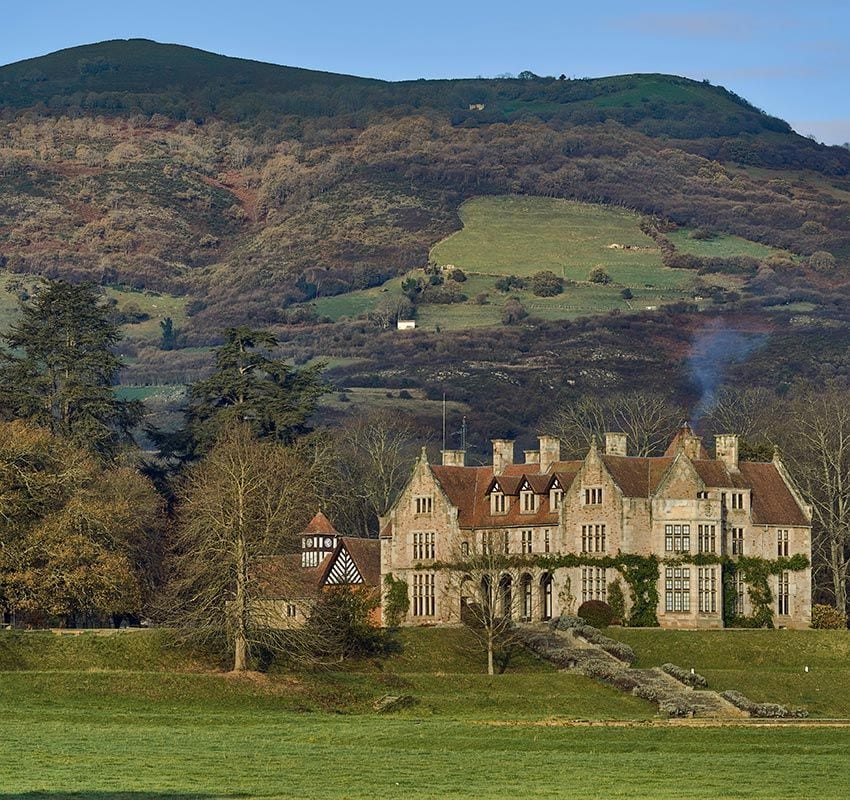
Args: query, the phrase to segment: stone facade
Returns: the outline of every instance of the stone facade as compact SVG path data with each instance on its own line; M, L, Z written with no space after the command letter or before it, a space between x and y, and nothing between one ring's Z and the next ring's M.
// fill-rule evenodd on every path
M660 559L657 617L661 626L671 628L723 628L724 590L720 563L692 563L700 553L735 559L742 555L771 559L802 554L811 559L811 510L803 503L778 456L768 463L739 462L737 436L716 436L714 459L709 456L699 438L686 424L675 436L664 456L655 458L629 457L624 434L607 434L602 450L594 442L583 461L561 461L557 439L541 437L539 450L525 452L525 463L515 465L513 441L494 440L492 466L467 467L461 451L444 451L442 465L430 465L424 449L398 501L381 522L381 575L406 580L411 595L407 624L446 624L459 622L463 607L473 599L467 581L479 581L480 575L458 576L458 570L437 569L438 562L458 563L472 554L486 552L522 556L578 554L593 558L622 554L655 555ZM618 580L628 599L628 588L616 569L589 565L548 570L526 566L483 577L504 612L519 620L543 619L576 611L583 600L608 600L611 584ZM809 569L770 576L775 626L807 627L810 621L811 573ZM746 586L738 582L733 589L736 614L747 617L752 611Z

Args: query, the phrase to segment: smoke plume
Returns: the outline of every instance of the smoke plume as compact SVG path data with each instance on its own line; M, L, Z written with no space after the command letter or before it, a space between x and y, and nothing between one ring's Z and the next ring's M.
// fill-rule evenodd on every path
M766 340L767 334L760 332L742 331L729 328L723 319L715 318L695 335L687 361L691 381L699 393L699 399L692 412L691 418L692 424L711 411L714 406L726 372L731 365L742 361Z

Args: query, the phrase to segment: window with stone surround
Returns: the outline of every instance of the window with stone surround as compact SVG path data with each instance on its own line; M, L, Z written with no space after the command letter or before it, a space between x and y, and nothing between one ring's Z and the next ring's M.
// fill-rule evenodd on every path
M581 526L581 552L598 552L603 553L607 551L606 532L606 526L603 524L589 524Z
M291 603L287 603L286 608L286 616L291 618L297 616L297 609L296 605Z
M435 532L431 531L425 532L413 532L413 559L435 559Z
M789 556L789 531L786 529L781 529L777 531L777 555L780 557Z
M428 515L432 513L433 501L431 496L418 496L414 498L414 509L416 515Z
M550 529L544 529L544 553L550 553L551 545L551 534Z
M713 524L698 524L698 552L703 553L716 553L716 526Z
M491 495L491 514L506 514L509 506L507 498L502 492L494 491Z
M717 569L714 567L700 567L698 570L698 585L699 611L703 613L716 613L717 609Z
M746 586L742 572L736 572L733 579L733 607L735 616L745 616L745 588Z
M789 572L783 570L777 577L777 614L784 616L789 614Z
M600 505L603 501L603 491L601 487L584 488L584 505Z
M521 550L522 554L531 554L533 550L533 530L523 530L521 533Z
M582 567L581 571L582 581L582 602L586 602L592 600L599 600L607 603L607 572L605 568L593 567Z
M744 528L737 528L733 527L731 530L731 555L744 555Z
M666 567L665 572L665 610L671 612L690 612L690 567Z
M738 492L730 493L731 508L734 510L743 510L745 507L745 497L744 493Z
M670 552L689 552L691 548L690 541L690 524L667 524L665 527L665 551Z
M521 513L535 513L537 510L537 497L533 491L529 489L525 489L520 492L520 507Z
M412 601L413 616L435 616L435 573L415 573L413 576L413 585L412 589L413 595Z
M550 510L555 511L560 509L563 499L563 489L559 488L552 488L550 491Z

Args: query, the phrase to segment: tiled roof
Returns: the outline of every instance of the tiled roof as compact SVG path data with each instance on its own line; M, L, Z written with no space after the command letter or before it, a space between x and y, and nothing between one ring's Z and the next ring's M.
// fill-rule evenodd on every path
M531 465L511 465L512 475L497 477L506 494L515 494L524 475L540 497L538 511L533 514L522 514L517 500L512 501L507 515L491 515L488 491L494 479L492 467L433 466L433 473L453 506L458 509L458 524L464 528L505 527L528 525L557 525L558 513L549 509L548 485L555 475L565 490L569 488L580 470L583 461L555 462L548 474L525 472ZM702 459L691 462L707 488L752 489L753 523L761 524L810 525L804 513L787 487L778 468L772 463L740 462L738 471L729 469L724 462L711 459ZM602 455L602 461L625 497L644 498L654 494L675 458L671 456L649 458Z
M789 489L774 463L740 462L739 467L746 483L752 490L752 517L755 524L764 524L808 526L812 523L808 520Z
M656 490L664 475L674 460L669 457L651 458L603 455L602 460L614 480L625 496L646 498Z
M375 539L352 537L342 537L338 546L337 551L344 547L351 557L366 585L371 586L380 586L381 580L380 551L380 541ZM333 558L326 560L320 582L323 582L332 565Z
M320 510L307 525L303 533L308 534L331 534L338 535L338 533L325 515Z
M490 502L487 492L493 480L492 467L468 467L434 466L432 470L436 478L454 506L458 509L458 521L460 526L466 528L519 526L526 525L556 525L558 521L557 511L550 511L548 494L540 498L537 513L520 513L519 503L515 500L510 503L508 514L490 515ZM503 476L498 476L500 483L508 494L507 485L518 488L522 476L514 475L505 480ZM538 474L539 478L546 477ZM534 465L522 465L528 467Z
M267 599L286 599L292 601L315 596L318 591L320 574L331 558L329 553L317 568L306 568L301 565L301 553L261 557L252 566L252 576L257 579L261 596Z

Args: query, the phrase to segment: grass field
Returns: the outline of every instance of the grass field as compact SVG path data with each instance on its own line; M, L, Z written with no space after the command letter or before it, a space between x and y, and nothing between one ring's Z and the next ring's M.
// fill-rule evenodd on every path
M506 296L494 288L498 278L509 274L527 278L540 270L551 270L571 283L556 297L537 297L528 289L512 291L532 316L548 320L567 319L619 310L624 312L657 308L672 302L694 302L690 290L696 273L664 267L656 244L640 230L640 215L624 209L550 198L517 196L472 198L459 209L464 228L434 246L429 257L438 264L459 266L468 275L460 290L469 298L465 303L448 305L420 304L418 308L418 328L451 330L498 325ZM396 278L379 287L316 300L318 313L336 320L366 314L386 297L400 294L402 278ZM704 241L691 240L684 229L674 234L683 251L706 255L751 255L763 257L779 251L735 236L720 236ZM742 278L718 273L708 281L728 289L741 289ZM590 272L597 266L603 266L614 282L608 286L589 283ZM628 286L634 297L627 302L620 294ZM486 303L475 302L477 295L487 295ZM421 271L409 274L421 277Z
M122 333L126 338L140 342L153 343L158 342L161 337L160 320L170 316L178 329L184 325L187 318L185 309L188 298L137 290L106 288L105 295L109 298L116 299L119 309L132 304L149 315L150 319L134 324L122 325ZM37 278L27 275L17 275L0 271L0 333L18 318L20 306L17 296L6 289L13 282L29 289L37 283Z
M760 702L773 702L804 707L815 717L850 718L850 631L781 631L759 630L715 631L679 631L610 628L610 634L632 646L637 652L640 666L657 666L669 660L685 668L693 668L707 677L711 688L719 690L736 689Z
M666 234L677 250L681 252L704 257L722 257L745 256L761 259L765 259L775 255L790 259L793 255L787 251L781 250L759 243L728 234L716 234L708 239L695 239L690 237L691 231L684 229L679 229Z
M457 629L416 629L402 632L403 652L379 664L366 660L347 672L232 676L211 670L210 658L168 646L166 635L158 631L60 637L49 633L0 633L0 700L4 713L0 767L0 798L112 800L209 800L213 798L702 798L845 798L850 727L692 727L651 721L652 706L572 674L556 672L528 655L516 660L507 674L490 678L483 674L483 653L470 648L469 632ZM796 632L760 632L746 650L765 653L781 640L780 664L791 666L800 658ZM412 693L420 702L406 711L384 716L371 711L372 700L385 694ZM801 647L814 659L844 654L847 645L826 635ZM662 656L662 631L621 631L623 637L637 634L651 661ZM729 644L713 647L715 664L733 664L744 657L735 633ZM580 719L626 720L613 725L573 723ZM699 641L678 645L700 653Z

